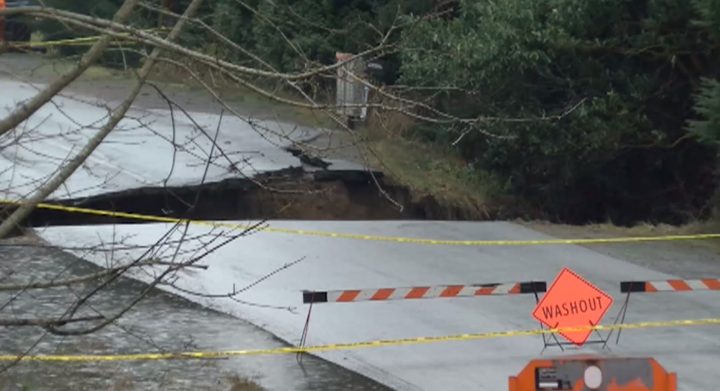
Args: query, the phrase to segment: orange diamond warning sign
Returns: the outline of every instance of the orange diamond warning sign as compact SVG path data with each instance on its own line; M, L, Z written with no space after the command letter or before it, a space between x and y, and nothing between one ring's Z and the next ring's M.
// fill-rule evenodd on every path
M556 278L544 296L535 309L532 315L543 324L551 328L567 328L593 326L599 323L613 302L613 298L585 280L568 268L564 268ZM579 331L559 332L563 337L580 347L586 342L592 331L591 329Z

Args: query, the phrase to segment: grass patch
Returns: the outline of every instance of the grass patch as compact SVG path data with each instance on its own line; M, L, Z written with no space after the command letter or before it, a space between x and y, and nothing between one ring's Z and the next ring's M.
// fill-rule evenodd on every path
M360 130L367 144L375 153L369 157L372 166L384 172L398 183L412 189L414 199L432 195L439 203L452 207L460 208L470 213L471 217L480 219L489 216L488 212L501 196L500 186L487 174L470 166L448 146L427 143L412 139L405 134L412 125L399 119L390 117L380 125L371 121L366 128Z
M45 54L35 54L38 56L43 56L51 60L45 61L38 61L28 64L29 68L17 70L17 73L22 76L36 78L42 80L54 80L59 76L66 73L76 66L78 58L72 57L59 58L52 54L47 53ZM126 78L130 78L125 72L98 65L92 65L77 79L81 80L94 81Z
M586 237L591 238L626 237L664 236L673 235L688 235L720 232L720 222L711 221L705 222L696 222L680 226L676 226L665 224L656 224L644 223L629 227L622 227L609 223L578 225L559 224L539 221L537 222L525 222L526 225L546 231L553 231L566 233L567 237L574 238Z
M236 86L225 91L223 95L228 102L234 106L241 106L246 111L250 111L262 113L266 116L276 116L278 120L290 121L299 125L327 128L334 127L334 123L330 117L324 112L281 103L240 86ZM287 92L280 92L279 96L285 98L289 98L303 102L305 100Z
M214 89L229 106L240 108L242 113L250 113L254 116L266 119L275 119L311 127L333 127L334 123L330 117L322 111L305 108L283 103L260 94L230 79L219 74L210 68L193 64L186 64L204 83ZM186 70L173 64L160 62L154 66L150 79L166 86L181 88L189 92L196 93L209 94L204 86L188 74ZM296 91L285 85L280 88L259 84L260 87L272 93L279 98L292 100L304 103L310 103ZM319 104L325 103L328 98L316 98Z
M464 165L462 161L451 154L436 147L425 145L414 141L399 139L383 139L368 142L369 146L376 152L377 156L374 163L381 167L385 167L385 171L401 183L423 194L428 194L444 200L453 200L459 203L476 204L481 204L488 201L487 188L479 178L476 172Z
M609 223L580 225L582 226L535 221L537 222L519 222L525 226L556 237L570 239L628 237L644 237L699 234L720 232L720 221L695 222L680 226L675 226L664 224L654 224L644 223L629 227L622 227ZM679 247L696 248L703 248L720 254L720 240L714 239L702 239L698 240L684 240L665 242L674 244ZM656 246L658 242L628 244L635 246Z
M334 123L324 112L285 104L260 95L230 80L221 78L216 73L200 67L192 66L193 71L202 78L203 82L212 87L228 104L243 114L258 118L290 122L309 127L332 127ZM154 67L149 79L169 91L187 94L210 95L201 84L187 74L185 70L164 62L158 62ZM25 76L45 80L53 80L59 75L66 73L76 65L78 56L62 57L59 52L51 48L38 60L30 62L31 66L18 72ZM126 81L131 84L135 79L132 70L126 71L120 68L98 65L92 65L78 79L85 81ZM302 102L304 99L286 86L276 91L277 96ZM45 39L41 33L34 33L31 41L40 42Z

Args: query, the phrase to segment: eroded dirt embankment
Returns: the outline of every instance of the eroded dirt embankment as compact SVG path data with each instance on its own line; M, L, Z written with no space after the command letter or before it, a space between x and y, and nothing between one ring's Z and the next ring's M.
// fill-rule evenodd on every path
M307 171L302 168L292 168L258 176L251 179L239 178L197 186L144 188L78 199L55 201L57 203L85 208L184 218L215 220L276 219L314 220L352 220L435 219L479 219L477 213L444 205L430 197L414 199L407 188L393 183L380 173L357 170L325 170ZM42 209L37 209L28 221L28 225L37 226L121 223L135 223L144 221Z

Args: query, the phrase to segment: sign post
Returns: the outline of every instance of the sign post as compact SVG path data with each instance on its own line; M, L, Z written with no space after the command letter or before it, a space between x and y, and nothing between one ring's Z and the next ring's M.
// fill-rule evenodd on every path
M538 304L532 314L540 323L552 329L592 327L598 325L613 303L613 298L569 269L565 267L556 278L542 299ZM572 344L579 347L585 344L593 330L589 328L581 331L563 331L558 333ZM607 344L606 340L592 341L593 342ZM557 345L561 347L568 344L558 342Z

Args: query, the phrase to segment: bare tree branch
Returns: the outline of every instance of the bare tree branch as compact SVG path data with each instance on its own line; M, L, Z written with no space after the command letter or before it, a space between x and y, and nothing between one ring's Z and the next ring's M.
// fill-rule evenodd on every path
M67 319L0 319L0 327L36 326L45 327L57 327L72 323L84 322L102 320L103 316L90 316L86 317L82 317Z
M0 135L2 135L22 122L34 113L41 107L49 101L64 88L78 77L102 56L105 50L108 46L112 38L110 35L103 35L100 39L96 41L84 56L80 60L77 65L50 84L42 91L29 100L20 105L8 116L0 120ZM121 24L128 20L139 0L125 0L113 18L113 22Z
M138 73L138 80L129 95L113 113L110 119L103 127L83 148L62 170L28 200L28 204L21 206L9 217L0 224L0 239L5 237L34 210L35 206L49 196L77 170L124 117L140 91L162 50L156 47L152 53ZM168 36L168 42L177 38L185 25L185 19L180 19ZM197 11L203 0L193 0L187 8L185 14L190 17Z

